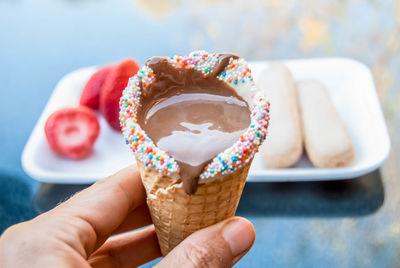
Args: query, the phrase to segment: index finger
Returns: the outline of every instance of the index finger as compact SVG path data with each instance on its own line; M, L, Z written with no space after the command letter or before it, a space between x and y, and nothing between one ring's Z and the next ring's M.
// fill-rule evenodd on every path
M97 240L108 237L123 221L127 217L128 213L145 202L145 190L142 183L138 169L136 165L132 165L106 178L95 183L95 184L80 192L67 201L56 208L55 213L59 212L77 218L82 219L91 225L96 234Z

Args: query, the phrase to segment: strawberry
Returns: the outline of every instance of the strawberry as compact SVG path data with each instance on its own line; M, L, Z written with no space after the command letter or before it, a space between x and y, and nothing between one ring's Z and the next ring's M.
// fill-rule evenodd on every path
M92 110L84 106L73 108L65 108L57 111L50 115L45 124L45 132L48 144L57 153L65 157L73 159L81 159L89 155L92 150L93 145L99 135L100 127L99 123L95 114Z
M111 64L100 69L92 75L85 85L81 94L80 101L80 105L83 105L95 110L99 109L99 101L101 88L103 84L113 67Z
M136 74L140 67L134 60L130 59L126 59L113 68L110 73L107 77L105 81L101 90L100 99L100 110L102 114L105 118L108 123L112 128L116 130L120 130L119 113L119 101L123 91L127 85L129 78Z

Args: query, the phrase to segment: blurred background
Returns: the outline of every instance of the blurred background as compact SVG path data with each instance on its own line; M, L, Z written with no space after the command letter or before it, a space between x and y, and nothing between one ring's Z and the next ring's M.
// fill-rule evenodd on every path
M338 1L316 0L292 1L272 0L231 1L225 0L113 0L41 0L0 0L0 90L2 98L0 112L0 233L12 224L29 219L41 212L39 205L50 207L49 201L37 197L49 187L31 179L22 170L20 160L22 150L56 83L68 72L90 65L101 65L131 56L141 63L153 55L185 54L197 49L212 51L233 51L249 61L323 57L349 57L361 61L371 68L390 134L392 144L390 156L381 169L357 179L338 182L247 184L237 213L250 218L256 226L257 238L255 246L237 266L242 267L321 267L396 267L400 265L400 139L400 0L342 0ZM56 189L61 197L70 194L81 186L67 186Z

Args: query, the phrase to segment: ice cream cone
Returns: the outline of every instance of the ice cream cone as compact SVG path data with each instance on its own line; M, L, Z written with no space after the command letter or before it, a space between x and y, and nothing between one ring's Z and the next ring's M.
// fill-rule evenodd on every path
M141 173L142 180L147 194L147 202L156 231L162 253L164 256L193 232L234 216L254 155L266 137L269 123L269 103L256 86L247 63L236 55L229 53L210 54L204 51L196 51L187 56L178 55L170 57L154 57L148 60L135 76L130 79L120 101L120 114L121 128L126 142L134 154ZM198 96L177 101L176 96L182 96L181 87L182 82L188 90L187 94L198 94L213 95L230 99L225 101L219 100L216 106L220 110L207 106L211 100ZM197 126L205 123L218 126L219 135L202 130L190 130L190 135L179 136L189 128L181 129L183 123ZM182 114L204 115L204 121L193 121L178 117ZM184 105L180 109L170 108L183 101L198 104ZM237 105L233 107L224 107L227 105ZM250 118L240 117L247 114ZM163 103L170 99L172 103ZM152 118L158 118L154 124ZM161 145L161 139L166 143ZM155 106L159 107L151 112Z
M251 160L244 166L233 173L225 175L209 183L199 184L196 193L189 196L183 189L182 183L173 178L163 175L151 168L146 167L141 161L137 160L143 183L146 189L147 195L147 202L155 228L161 250L163 257L167 254L184 239L197 230L207 227L230 217L234 216L237 206L241 196L251 163Z

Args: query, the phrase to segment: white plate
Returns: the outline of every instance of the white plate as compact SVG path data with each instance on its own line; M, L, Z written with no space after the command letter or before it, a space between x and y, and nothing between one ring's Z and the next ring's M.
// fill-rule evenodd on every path
M341 58L325 58L323 59L291 60L283 62L291 69L296 80L308 78L316 78L321 80L328 88L334 103L338 111L348 128L355 146L355 158L351 165L340 168L324 169L314 168L304 155L295 167L286 169L265 169L259 156L255 156L248 180L255 182L321 180L352 178L369 172L379 167L387 157L390 149L390 142L385 123L374 85L371 73L367 67L360 63L353 60ZM52 112L63 107L76 106L79 102L80 93L87 80L97 67L89 67L77 70L65 76L57 85L33 131L24 149L22 156L22 164L25 171L33 178L42 182L55 183L90 183L105 177L130 164L135 161L133 155L125 144L122 134L110 129L104 119L99 115L101 130L100 135L94 147L94 152L86 159L78 161L65 159L55 154L46 143L44 132L45 121ZM261 69L269 64L265 62L252 62L250 65L256 81Z

